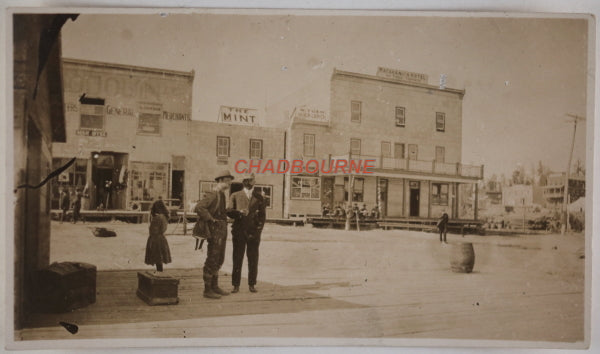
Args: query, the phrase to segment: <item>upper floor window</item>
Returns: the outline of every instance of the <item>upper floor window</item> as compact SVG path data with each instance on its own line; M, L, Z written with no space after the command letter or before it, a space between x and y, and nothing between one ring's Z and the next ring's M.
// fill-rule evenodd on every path
M351 122L361 122L362 106L362 102L360 101L351 101Z
M405 125L405 107L396 107L395 110L395 122L396 126L400 127L404 127Z
M444 163L445 161L445 148L441 146L436 146L435 155L435 161L440 163Z
M262 159L263 157L263 141L259 139L250 139L250 159Z
M436 112L436 131L443 132L445 131L445 113L440 112Z
M304 134L303 151L304 155L307 156L314 156L315 154L315 135L313 134Z
M220 157L229 157L230 155L230 138L228 137L218 136L217 139L217 156Z
M360 139L352 138L350 140L350 154L353 155L360 155L361 153L361 141Z
M382 141L381 144L381 156L384 157L391 157L391 143L389 142Z
M91 98L83 96L80 99L81 106L80 107L80 129L104 130L105 106L105 100L100 98Z
M143 135L160 135L161 131L162 109L162 105L153 103L139 102L138 124L137 133Z

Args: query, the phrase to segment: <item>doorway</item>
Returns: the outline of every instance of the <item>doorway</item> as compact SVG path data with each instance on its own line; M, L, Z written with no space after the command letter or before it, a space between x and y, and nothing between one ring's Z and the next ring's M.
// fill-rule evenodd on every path
M409 215L412 217L418 217L419 215L419 206L420 208L419 201L420 189L419 182L417 181L411 181L410 184L410 206Z
M181 201L183 201L184 187L184 172L186 171L180 170L172 170L172 179L171 192L170 194L172 199L178 199L180 202L176 205L181 205Z

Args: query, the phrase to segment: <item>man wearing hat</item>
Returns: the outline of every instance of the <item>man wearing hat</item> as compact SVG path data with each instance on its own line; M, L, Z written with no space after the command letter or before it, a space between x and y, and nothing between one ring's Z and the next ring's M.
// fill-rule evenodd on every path
M232 194L230 198L230 204L228 210L228 215L235 220L232 226L233 256L233 266L232 277L233 293L238 293L241 280L241 272L244 255L247 251L248 265L248 283L250 292L257 292L256 288L260 238L266 217L266 204L264 198L260 192L254 189L255 182L255 178L254 174L247 174L242 178L243 189Z
M196 205L195 210L198 216L198 220L193 231L193 235L207 238L207 255L203 271L203 278L205 287L204 292L204 297L212 299L218 299L229 293L221 289L218 285L218 273L224 261L227 236L227 230L226 197L224 193L230 186L234 178L228 171L223 171L214 179L217 183L213 190L207 193Z

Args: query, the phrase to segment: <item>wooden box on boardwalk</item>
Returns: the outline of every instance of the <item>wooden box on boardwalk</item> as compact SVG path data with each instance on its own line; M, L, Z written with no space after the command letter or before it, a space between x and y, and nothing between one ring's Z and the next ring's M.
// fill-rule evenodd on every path
M67 312L96 302L96 266L87 263L69 262L63 262L61 263L54 263L47 267L36 272L35 277L35 289L34 298L38 312Z
M149 305L163 305L178 304L178 288L179 280L166 275L157 274L147 271L145 272L138 272L138 284L137 295Z

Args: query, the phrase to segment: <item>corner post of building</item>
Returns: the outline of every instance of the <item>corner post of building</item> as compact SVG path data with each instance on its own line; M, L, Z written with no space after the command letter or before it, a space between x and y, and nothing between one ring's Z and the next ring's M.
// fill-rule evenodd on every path
M477 220L478 220L478 183L475 183L475 189L474 206L474 219Z
M428 218L431 218L431 203L432 185L432 181L428 181Z

